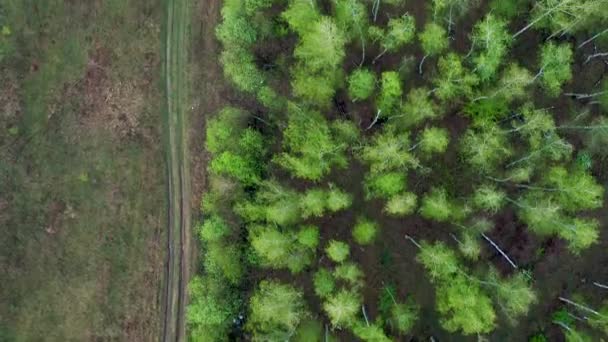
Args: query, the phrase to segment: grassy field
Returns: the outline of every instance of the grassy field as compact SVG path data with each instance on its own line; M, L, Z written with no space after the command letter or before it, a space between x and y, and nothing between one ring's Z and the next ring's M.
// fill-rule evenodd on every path
M88 2L1 0L0 5L0 88L0 229L3 237L0 241L0 271L3 275L0 290L0 341L156 340L160 334L160 283L164 260L166 213L162 146L160 136L161 111L160 74L160 37L162 10L161 1L119 0Z

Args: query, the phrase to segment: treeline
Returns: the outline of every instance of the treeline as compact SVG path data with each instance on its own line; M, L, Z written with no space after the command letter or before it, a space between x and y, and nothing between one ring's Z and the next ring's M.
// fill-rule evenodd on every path
M223 49L220 59L226 76L240 92L253 96L266 110L261 114L229 106L207 119L206 148L212 157L208 167L209 187L202 200L203 221L197 229L203 248L203 273L192 281L188 319L192 340L228 340L244 333L259 341L328 340L341 329L364 341L388 341L397 336L412 334L421 309L413 297L400 298L391 282L379 290L379 317L369 317L366 311L364 271L351 252L352 243L367 247L383 236L376 218L357 214L349 239L328 239L325 235L332 227L319 227L314 220L350 210L355 202L376 200L385 203L381 214L403 219L413 214L454 228L444 241L428 241L424 234L404 237L403 248L417 248L417 258L436 290L436 309L447 332L479 336L489 334L501 323L516 325L538 301L540 289L534 289L534 273L523 269L490 237L496 215L509 209L530 232L542 238L557 236L566 241L569 251L576 255L598 243L601 223L588 213L603 206L604 189L592 175L593 162L607 156L608 122L603 112L608 111L608 79L583 92L563 94L572 83L574 61L587 46L608 48L608 7L602 0L493 1L468 36L468 52L459 54L451 45L457 26L478 3L467 0L435 0L429 3L425 23L403 10L404 0L335 0L327 2L304 0L226 0L222 9L222 22L216 30ZM363 198L355 198L353 189L343 189L328 180L335 171L347 178L354 159L366 168L361 184ZM309 281L314 293L304 293L302 285L278 280L270 270L284 270L291 274L313 271ZM368 122L357 122L352 115L335 115L337 97L347 95L351 106L367 111ZM530 32L541 38L532 59L522 59L513 51ZM495 251L513 271L501 272L481 255L483 247ZM454 115L464 116L468 125L462 134L451 132L446 122ZM261 58L259 50L271 44L290 47ZM317 295L323 312L311 312L305 296ZM417 47L422 58L390 62ZM429 184L422 193L408 183L414 175ZM568 95L570 108L544 106ZM529 18L518 28L516 16L529 12ZM571 322L559 321L567 334L572 334ZM594 51L583 64L603 58ZM554 109L571 111L557 120ZM447 162L446 154L454 154L457 161ZM573 135L581 139L577 146L569 138ZM417 76L422 82L409 83Z

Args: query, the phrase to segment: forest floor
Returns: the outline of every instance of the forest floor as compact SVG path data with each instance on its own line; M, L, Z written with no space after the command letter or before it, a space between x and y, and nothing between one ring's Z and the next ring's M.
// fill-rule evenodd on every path
M188 163L188 134L186 133L189 99L187 66L190 46L189 24L190 20L190 9L188 0L170 0L166 4L165 52L163 70L166 101L164 116L164 127L167 169L168 215L167 246L167 265L165 283L164 306L163 341L185 341L185 309L189 274L191 214L190 207L190 175Z

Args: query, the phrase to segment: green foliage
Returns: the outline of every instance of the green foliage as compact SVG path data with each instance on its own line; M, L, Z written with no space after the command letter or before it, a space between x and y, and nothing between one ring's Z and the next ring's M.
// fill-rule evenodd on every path
M250 313L248 319L247 327L252 333L255 340L286 340L294 334L301 321L308 315L302 293L298 290L289 285L278 283L280 282L262 280L250 300Z
M238 48L248 48L256 42L257 38L257 32L250 19L246 14L244 4L237 5L234 1L233 3L223 7L222 10L222 22L217 26L216 31L217 38L227 49Z
M321 17L315 1L297 0L290 0L288 8L281 14L282 18L287 22L291 29L301 35L312 29L311 24L318 21Z
M403 92L398 73L393 71L386 71L381 74L381 86L380 93L377 99L376 106L378 111L385 116L390 116L396 114L399 109L401 99Z
M542 28L547 28L554 34L571 34L586 29L594 29L601 25L600 22L604 21L608 13L605 4L602 0L580 0L582 1L568 0L559 1L551 0L540 0L535 2L529 21Z
M315 226L309 225L301 228L297 236L298 243L310 249L314 249L318 246L319 242L319 229Z
M481 289L477 283L469 281L464 276L457 276L448 283L442 283L437 288L437 309L440 314L444 315L440 321L443 328L450 332L462 331L463 334L467 335L489 333L495 328L496 315L492 306L491 300Z
M188 288L190 302L187 308L186 317L190 335L195 339L204 336L203 341L213 341L222 340L227 332L230 328L233 318L237 316L240 300L232 289L226 287L217 280L210 277L203 278L196 275L189 283Z
M328 191L326 193L326 206L331 212L335 212L346 209L350 207L352 203L352 196L349 194L337 188L333 187Z
M449 42L447 36L446 30L441 26L434 22L429 22L425 24L423 32L419 33L419 38L422 49L425 55L436 55L442 52L448 48Z
M421 263L426 269L430 276L432 281L437 282L447 281L452 276L460 271L460 266L456 254L442 242L438 242L432 245L424 242L421 245L420 251L417 256L417 261Z
M604 157L608 156L608 149L604 148L608 145L608 117L598 117L591 123L595 128L588 130L585 135L585 144L589 150L592 154L600 157ZM608 104L608 100L606 103Z
M506 195L503 191L498 189L494 186L485 184L475 190L472 200L474 205L478 208L489 212L494 214L498 212L504 206L505 202Z
M204 263L205 269L208 273L215 274L221 274L226 280L232 284L238 284L242 279L244 270L241 256L241 252L238 245L227 243L213 243L207 245Z
M415 212L417 204L417 198L416 194L409 192L404 192L406 193L396 195L391 197L386 204L384 211L390 215L397 216L406 216L411 214Z
M298 327L293 340L296 342L320 342L323 335L323 327L321 323L316 320L312 320L303 320Z
M608 335L608 302L604 301L598 311L599 315L592 315L588 317L588 324L592 327L599 330L604 334Z
M363 283L363 277L364 275L360 268L355 264L351 262L345 262L345 263L338 265L335 269L333 273L334 277L341 280L345 281L352 287L360 287Z
M369 175L365 178L364 185L367 199L376 198L385 198L389 199L403 192L406 187L406 173L402 172L385 172L387 173L373 174Z
M587 209L594 209L599 208L603 205L604 189L602 185L598 184L591 174L579 169L576 169L570 172L563 167L552 167L546 175L544 181L549 186L558 189L555 195L556 199L565 210L576 211Z
M326 298L332 294L335 288L335 280L331 272L323 268L322 268L314 274L313 279L314 290L316 295L322 298Z
M352 233L354 239L358 244L362 245L366 245L372 243L378 233L378 229L377 224L363 217L359 217L356 223Z
M573 56L572 47L566 43L558 45L550 41L542 46L540 57L540 66L542 71L541 80L541 84L545 89L547 94L554 97L560 94L561 88L564 83L569 81L572 77L571 65L573 61Z
M218 242L231 233L231 230L227 223L219 216L213 215L206 219L202 225L198 229L198 233L201 241L206 242Z
M310 24L311 28L302 35L301 39L294 52L294 56L302 61L305 65L307 69L314 72L336 68L340 65L345 55L344 48L346 41L344 35L331 18L327 17L321 17L318 21Z
M461 144L462 151L468 163L475 168L484 172L489 172L494 170L505 160L513 154L509 146L506 133L495 126L477 131L470 129L466 132L462 139Z
M408 94L402 109L403 115L396 117L404 126L413 126L425 120L432 119L439 117L440 115L438 106L429 98L429 90L425 88L413 88Z
M458 239L458 247L463 256L471 260L478 260L481 253L481 246L479 236L478 234L472 233L464 230Z
M385 129L381 133L375 134L370 143L366 144L360 153L360 158L370 166L370 172L373 174L383 173L387 171L396 170L404 171L411 167L418 167L418 161L410 152L410 142L408 133L398 133L391 129Z
M206 136L206 149L213 154L218 154L225 151L235 151L238 147L234 138L234 136L239 136L245 127L246 127L248 114L243 110L233 107L224 107L218 114L207 121Z
M281 230L274 226L249 226L250 242L251 246L258 257L261 265L266 267L281 268L287 268L293 273L298 273L311 263L313 257L318 243L318 228L311 226L305 226L298 232L294 232L290 230Z
M332 325L337 328L353 326L357 320L357 316L360 311L361 297L354 292L342 289L330 297L324 302L323 307L324 310L327 314Z
M443 153L447 148L449 141L449 137L448 132L445 128L431 127L429 128L425 128L421 134L420 142L419 142L421 150L425 153L429 154L436 153Z
M288 126L283 132L283 148L284 152L279 155L275 159L277 163L291 172L293 176L300 178L311 180L319 180L329 172L332 166L346 166L346 159L344 155L345 145L337 145L333 138L328 123L319 112L313 111L304 111L291 104Z
M221 54L220 58L226 78L233 82L239 90L249 93L256 93L265 82L265 78L260 69L256 66L254 56L248 51L242 48L234 47L236 48L225 49Z
M361 322L357 322L352 329L353 334L363 341L378 342L391 342L392 340L386 336L380 324L378 323L369 324Z
M350 249L347 243L341 241L331 240L325 250L329 258L334 261L339 263L345 261L350 253Z
M386 35L384 35L381 41L382 47L387 51L393 52L397 50L412 41L415 35L415 21L414 17L406 13L400 17L389 19Z
M323 216L325 210L326 202L326 196L324 191L320 189L310 189L303 195L301 200L300 205L302 209L302 217L307 218L312 216L317 217Z
M234 211L244 219L251 222L260 221L265 221L282 225L287 225L296 223L301 219L300 202L300 196L293 190L285 187L273 180L268 180L261 183L253 199L242 200L235 204Z
M500 279L500 278L495 270L491 270L489 273L490 282L497 284L494 288L497 302L500 303L500 307L505 314L512 322L516 322L518 318L527 314L531 305L537 302L537 296L531 287L528 278L524 273L520 272L506 279Z
M474 28L471 39L473 44L477 51L473 57L473 62L477 73L482 81L487 81L494 77L507 52L508 46L511 40L511 36L507 29L507 25L506 21L497 18L489 13L482 21L477 23Z
M528 339L528 342L548 342L547 338L546 337L543 333L538 333L532 336Z
M424 218L431 219L441 222L444 222L458 215L455 211L459 209L457 207L448 196L447 191L442 188L433 188L430 192L424 195L421 202L420 213Z
M333 2L336 21L339 28L351 39L357 37L364 39L364 34L368 25L368 13L365 4L357 0L335 0Z
M348 78L348 92L350 97L353 101L364 100L368 99L373 93L375 89L376 83L376 78L375 74L371 71L367 69L363 69L359 68L354 71Z
M396 304L392 307L391 312L391 321L394 327L402 334L406 334L410 332L419 317L419 307L413 304L407 303L409 304Z
M306 101L324 107L329 103L335 92L335 89L338 83L338 78L339 74L332 71L327 71L320 73L314 73L303 67L299 66L295 68L293 73L294 75L291 83L294 94Z
M436 87L435 93L438 98L443 101L448 101L458 97L470 97L473 91L473 87L478 83L478 78L463 66L461 58L453 52L439 58L438 67L439 73L433 81Z

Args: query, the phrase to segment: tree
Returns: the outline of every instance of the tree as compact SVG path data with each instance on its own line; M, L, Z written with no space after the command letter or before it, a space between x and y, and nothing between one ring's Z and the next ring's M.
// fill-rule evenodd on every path
M242 254L237 244L223 243L211 243L206 246L205 260L204 263L205 269L209 274L220 275L227 281L232 284L238 284L242 279L244 271L241 255Z
M331 272L323 268L321 268L314 274L313 279L314 290L316 295L322 298L326 298L333 293L336 286L335 284L335 280Z
M364 146L359 156L365 162L370 166L370 173L375 174L382 173L387 171L396 170L401 170L405 171L409 168L418 166L418 160L411 154L409 136L407 133L398 133L391 129L386 129L372 138L372 141Z
M422 73L422 66L426 58L430 56L439 54L448 48L449 42L445 29L434 22L429 22L425 24L423 32L419 33L418 37L424 54L425 54L419 65L419 73Z
M375 89L376 83L376 79L375 74L371 71L367 69L363 69L359 68L354 71L348 78L348 92L350 97L353 101L365 100L369 98L373 93Z
M417 204L417 198L416 194L409 192L405 192L405 193L392 196L388 201L384 207L384 211L390 215L397 216L406 216L411 214L415 212Z
M496 301L499 303L499 306L505 314L512 322L516 322L518 318L527 314L531 305L537 302L537 297L530 284L527 276L523 273L519 272L512 276L502 280L495 269L491 269L488 276L489 282L496 285L491 286L495 292Z
M353 326L357 320L357 316L360 311L361 298L357 293L343 289L331 296L324 302L323 307L329 318L332 325L337 328Z
M227 335L232 323L232 319L237 316L239 307L241 302L235 293L232 288L226 286L216 278L195 276L188 284L188 290L190 301L187 307L186 316L189 332L193 339L197 341L223 341L223 338Z
M457 207L448 197L447 191L443 188L433 188L430 192L424 195L421 202L420 213L424 218L431 219L441 222L444 222L458 215L455 211Z
M300 322L308 315L302 293L291 286L274 281L262 280L250 300L250 311L248 319L247 327L253 334L255 340L286 340L293 335Z
M340 65L345 55L344 48L346 41L343 32L339 29L331 18L327 17L322 17L313 23L311 29L301 35L301 39L294 52L294 56L302 61L305 65L307 70L315 72L334 69Z
M250 225L249 232L250 244L261 265L265 267L280 268L287 268L293 273L298 273L311 263L313 257L318 243L318 228L313 226L304 226L297 232L289 230L282 230L274 226L268 226Z
M463 231L457 239L458 243L458 247L459 251L463 254L463 256L471 260L477 260L481 253L481 245L479 239L479 234L468 231Z
M409 126L413 126L425 120L439 117L440 115L438 106L429 98L429 90L425 88L413 88L407 95L406 101L401 110L404 114L394 117L402 124L407 127Z
M419 140L420 147L423 152L428 154L437 153L443 153L447 148L449 141L449 137L448 133L446 129L434 127L425 128L421 135L420 142Z
M476 131L469 128L462 139L461 148L467 162L472 166L483 172L489 172L494 170L513 153L509 146L506 133L495 126Z
M402 94L401 82L398 73L393 71L386 71L381 74L381 88L380 93L377 99L376 106L379 113L385 116L390 116L395 114L399 110Z
M326 192L327 205L327 209L332 212L335 212L349 208L351 205L353 200L351 195L335 187L330 187L329 191Z
M326 206L326 194L323 190L319 189L309 189L302 197L300 203L302 210L302 217L307 218L312 216L316 217L320 217L324 214Z
M581 170L577 169L572 172L568 172L564 167L552 167L546 175L544 182L549 186L557 190L555 193L556 198L564 209L571 211L600 208L603 204L604 192L604 188L596 182L592 175Z
M260 182L264 167L261 161L266 153L264 139L260 133L250 128L246 128L241 134L238 144L238 150L234 152L232 151L225 151L213 158L209 166L209 170L214 173L233 177L244 185L252 185Z
M296 223L301 219L300 201L300 197L297 192L285 187L273 180L267 180L259 184L259 188L253 199L247 198L236 203L233 210L244 219L249 222L268 222L280 225L288 225Z
M372 324L366 323L359 321L352 327L353 334L363 341L376 342L391 342L392 340L386 336L381 326L378 322Z
M541 73L541 85L545 88L547 95L555 97L560 93L562 85L572 79L571 65L573 61L573 54L571 46L566 43L558 45L553 42L548 42L542 46L540 55Z
M454 274L458 274L460 271L460 267L458 259L455 253L442 242L438 242L434 244L430 244L423 241L420 245L420 250L416 258L425 268L431 277L431 281L435 282L448 281Z
M310 103L315 104L321 107L326 107L330 102L340 81L340 72L327 70L319 73L312 72L303 66L299 65L294 68L291 84L294 95Z
M364 187L366 194L366 198L370 199L373 198L386 198L388 199L401 193L406 189L406 174L403 172L384 172L386 173L370 174L364 179Z
M262 72L255 63L255 59L252 53L243 48L234 47L221 52L220 61L223 66L224 74L226 78L233 82L239 90L249 93L256 93L266 82L265 78Z
M339 280L346 281L351 288L357 288L363 286L363 277L364 275L360 268L355 264L351 262L347 262L337 265L333 273L334 277Z
M518 36L534 25L549 29L552 33L551 37L560 34L571 34L587 28L594 28L605 18L608 12L605 8L605 3L600 0L584 0L580 1L572 0L564 0L560 1L550 0L541 0L536 2L531 14L528 24L513 36Z
M363 217L359 217L356 223L352 233L354 239L358 244L362 245L366 245L372 243L378 233L378 229L377 224Z
M311 180L319 180L330 171L332 166L345 166L347 162L344 155L345 145L337 145L332 136L329 125L323 116L318 111L305 111L292 104L290 107L290 114L287 128L283 132L283 152L274 159L277 163L291 172L293 176L300 178Z
M312 225L302 226L298 233L297 238L298 243L310 249L315 250L319 243L319 228Z
M382 55L386 52L394 52L405 45L412 41L415 35L415 21L414 17L406 13L400 17L388 19L387 30L380 43L384 50L383 49Z
M444 102L451 100L457 97L470 97L473 91L473 87L478 83L478 78L467 70L462 64L461 58L457 55L453 53L450 53L440 58L438 64L439 73L433 81L436 87L434 91L437 97Z
M331 240L325 250L329 258L333 261L339 263L345 261L348 257L350 253L350 249L347 243L341 241Z
M227 223L218 215L213 215L204 220L203 224L199 226L198 231L199 236L201 241L209 243L221 241L224 237L228 236L231 232L231 230Z
M300 35L304 35L307 31L312 29L311 23L317 22L321 17L315 1L311 1L291 0L287 9L281 13L282 18L287 22L291 29Z
M493 214L497 213L504 205L506 200L506 195L503 191L498 189L494 186L485 184L475 190L473 197L473 203L476 207L480 209L485 210Z
M443 328L450 332L463 331L461 332L466 335L490 333L496 326L496 315L490 299L482 290L478 284L468 280L463 276L459 275L454 277L450 282L443 283L438 285L436 294L437 300L437 311L444 316L440 320Z
M351 40L358 36L364 43L365 34L368 24L368 15L366 6L358 0L337 0L333 2L336 21L338 26Z
M221 41L226 50L236 48L248 48L256 42L257 38L257 32L250 19L246 14L244 6L243 6L234 2L224 6L221 11L222 17L222 22L216 27L216 35L219 41Z
M511 38L507 29L507 25L506 21L496 18L492 14L488 14L483 20L475 25L471 39L475 52L473 56L473 62L477 73L482 81L487 81L494 77L507 52Z
M205 147L208 151L214 154L218 154L227 150L232 151L236 150L238 147L234 138L232 137L240 135L247 125L248 113L238 108L228 106L221 109L219 113L211 118L207 122Z

